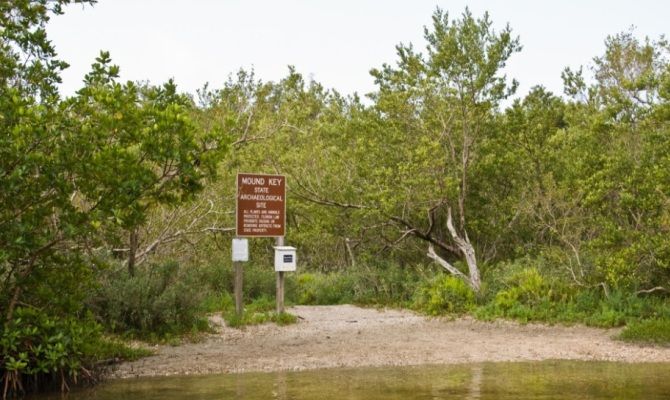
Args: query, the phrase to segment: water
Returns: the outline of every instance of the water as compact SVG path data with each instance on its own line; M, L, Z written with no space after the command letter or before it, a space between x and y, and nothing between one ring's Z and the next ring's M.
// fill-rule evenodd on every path
M111 381L91 389L75 391L66 398L70 400L109 400L113 399L132 400L200 400L233 399L237 400L274 399L282 400L297 399L337 400L450 399L544 399L618 399L635 400L670 399L670 364L628 364L597 362L563 362L488 363L463 365L378 368L334 369L300 372L255 373L224 375L169 377ZM61 399L61 396L46 396L38 399Z

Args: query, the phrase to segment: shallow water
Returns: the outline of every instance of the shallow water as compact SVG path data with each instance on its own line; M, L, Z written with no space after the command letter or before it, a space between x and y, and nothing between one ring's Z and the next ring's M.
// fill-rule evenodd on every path
M670 364L629 364L598 362L556 362L491 363L443 366L341 369L332 369L302 372L252 373L242 374L148 378L111 381L93 388L70 393L66 398L73 400L96 399L148 400L261 399L339 399L355 400L396 399L626 399L670 399ZM38 399L61 399L61 396L46 396Z

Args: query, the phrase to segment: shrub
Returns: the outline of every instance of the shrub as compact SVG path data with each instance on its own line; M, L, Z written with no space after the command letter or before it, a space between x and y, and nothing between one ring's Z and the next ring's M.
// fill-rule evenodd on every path
M626 341L644 342L649 343L662 344L667 346L670 345L670 320L666 319L654 319L652 320L637 321L628 324L620 334L619 338Z
M101 334L101 326L87 316L82 318L49 316L40 310L29 308L18 308L12 320L0 327L0 383L1 397L14 396L29 392L59 388L64 391L72 384L95 381L99 371L95 367L97 360L112 358L131 359L146 355L148 351L141 349L130 349L121 342L104 338Z
M490 299L488 303L476 310L475 314L478 318L487 319L493 319L497 317L505 317L512 318L525 322L532 320L550 322L574 322L580 318L576 313L576 307L573 301L575 290L555 279L551 281L541 274L537 268L529 265L533 261L525 258L503 265L507 270L507 275L500 274L506 269L499 269L498 276L499 280L498 285L499 289Z
M223 311L235 306L235 302L232 295L226 291L216 293L209 293L204 299L202 303L202 308L204 312L211 313L216 312Z
M508 281L510 286L508 289L499 291L496 295L494 302L495 306L504 309L511 309L515 304L519 303L530 306L537 305L544 299L550 297L551 291L544 279L535 268L527 268L511 276Z
M341 272L339 273L304 273L299 275L297 281L297 300L300 304L321 305L343 304L352 302L354 298L354 285L355 281L352 276Z
M475 295L471 288L459 278L441 275L428 282L425 286L419 288L416 294L414 304L415 308L430 315L451 314L461 314L471 310L475 303Z
M303 273L297 276L295 291L295 298L298 303L319 305L352 303L359 304L389 305L396 306L405 305L411 302L415 291L421 280L421 269L416 267L402 267L396 264L390 263L381 264L371 263L330 273Z
M253 262L243 263L243 293L245 303L250 303L261 297L265 297L274 295L276 288L276 273L271 265ZM234 270L230 261L225 263L213 263L199 269L197 279L201 289L203 289L211 294L216 293L234 293ZM285 298L292 299L296 290L296 282L293 274L287 274L285 281Z
M135 335L145 338L156 339L195 330L203 330L208 328L207 320L202 317L202 303L208 291L202 291L193 273L188 270L180 270L178 263L166 262L161 264L151 265L137 270L134 276L130 276L122 267L109 271L102 277L100 284L89 300L90 307L111 332Z
M353 272L354 286L354 302L360 304L368 304L397 306L410 305L413 299L414 294L424 278L425 272L423 266L401 266L395 263L389 262L382 263L370 261L367 265L358 268Z

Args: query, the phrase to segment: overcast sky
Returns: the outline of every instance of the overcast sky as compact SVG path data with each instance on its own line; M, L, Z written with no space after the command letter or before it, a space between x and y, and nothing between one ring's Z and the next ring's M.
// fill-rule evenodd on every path
M602 54L605 36L628 30L633 25L638 37L657 38L669 30L670 0L560 0L450 1L350 0L100 0L94 7L69 6L65 15L53 18L47 28L61 58L72 65L63 75L62 93L71 94L80 87L82 79L100 50L110 51L113 61L121 67L121 78L125 80L148 80L157 85L173 77L182 91L193 93L207 81L213 88L220 87L230 74L241 68L254 69L257 76L265 81L280 79L288 73L287 65L294 65L299 72L345 94L365 94L375 89L368 70L395 61L395 45L401 42L414 44L416 48L424 50L423 26L430 24L431 15L437 6L449 12L451 17L459 17L467 5L477 17L488 11L498 31L509 23L514 33L520 37L523 50L512 57L505 72L520 82L519 95L524 95L534 85L541 84L558 94L562 93L561 71L567 66L589 65L593 57Z

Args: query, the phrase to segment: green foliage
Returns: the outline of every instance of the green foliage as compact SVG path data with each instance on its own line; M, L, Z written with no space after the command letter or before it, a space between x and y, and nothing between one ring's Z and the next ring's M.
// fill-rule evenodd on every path
M14 394L24 391L24 386L32 380L45 378L65 385L70 381L77 381L78 377L89 378L84 362L87 355L85 351L87 343L97 340L100 333L99 326L89 321L82 323L73 318L60 319L48 316L36 310L22 308L17 310L16 318L2 327L2 335L0 339L0 371L2 375L3 388L9 387Z
M494 302L495 306L504 309L509 309L514 305L520 303L531 307L538 304L545 299L549 299L551 295L551 290L546 283L544 279L535 268L530 268L521 271L511 276L508 281L509 288L505 290L499 291L496 295Z
M73 97L62 100L57 89L60 72L68 65L56 58L56 52L45 33L45 23L70 3L95 3L87 0L31 0L0 3L0 187L0 319L3 323L2 371L4 387L17 394L23 383L29 382L28 390L34 390L58 380L64 391L68 383L87 376L92 361L117 353L123 356L136 356L142 353L124 349L124 345L99 338L100 327L86 319L81 323L74 317L86 314L83 304L107 261L98 257L123 243L124 230L135 230L144 223L149 212L158 204L181 204L202 188L205 178L213 175L220 157L227 150L227 139L220 132L198 130L190 117L193 105L189 97L178 93L172 81L159 87L117 83L119 68L112 64L108 53L102 53L84 80L84 87ZM151 285L147 300L142 293L142 283L153 284L151 279L136 283L121 279L102 287L99 293L108 297L97 311L108 327L145 330L160 325L159 332L178 330L194 322L194 300L184 296L196 292L169 284L165 289ZM119 295L128 295L124 316L112 308L123 304ZM21 305L41 311L30 315ZM155 317L146 315L147 307L156 312Z
M670 344L670 319L660 320L656 319L650 320L636 321L627 325L621 333L620 332L619 338L625 341L659 344L669 346Z
M276 305L274 299L266 296L262 296L250 303L245 305L242 315L236 315L234 303L223 311L223 316L226 322L227 326L237 328L249 325L255 325L273 322L281 326L292 324L297 322L297 317L287 312L278 313L275 311Z
M0 5L0 18L2 23L0 52L0 160L0 261L0 314L11 323L15 309L20 302L47 308L54 313L78 313L85 291L89 288L100 265L93 247L110 249L118 246L124 229L133 232L145 222L147 213L158 204L180 204L201 189L205 177L213 175L218 161L227 148L224 135L196 129L189 116L193 105L189 97L178 93L172 81L159 87L117 83L119 67L112 65L108 53L102 53L84 80L85 86L72 98L61 100L57 93L58 73L65 65L54 58L55 52L44 33L44 24L52 13L59 13L68 0L14 2ZM136 249L130 245L128 268L133 272Z
M341 273L332 273L328 274L320 273L303 273L298 276L298 296L297 300L299 304L323 305L342 304L352 303L354 300L355 288L356 282L352 275Z
M231 294L227 291L219 292L213 291L206 296L202 302L202 308L204 312L209 313L220 312L229 309L234 306L234 300Z
M208 322L202 315L202 306L206 293L199 288L200 283L194 273L189 269L180 268L176 262L166 262L158 265L149 265L138 270L134 276L129 275L121 268L105 271L100 278L99 286L88 299L89 307L111 332L155 340L186 333L208 330Z
M588 288L574 285L540 272L537 268L527 266L533 264L544 266L547 260L534 260L530 258L525 258L509 265L495 276L503 283L498 287L490 289L494 292L484 299L474 311L474 315L481 319L510 318L525 322L533 321L555 323L577 323L606 328L635 325L644 321L657 319L664 320L670 319L670 306L664 298L652 297L641 297L629 291L607 289L600 285Z
M80 318L57 316L50 316L41 311L28 308L18 308L12 321L3 325L0 330L0 387L4 388L3 397L17 395L30 391L52 388L66 389L70 383L93 382L99 378L99 371L96 365L96 360L117 359L131 360L151 353L143 349L131 349L122 342L114 339L106 338L101 335L101 326L88 317Z
M100 370L97 365L97 360L132 360L153 354L146 349L130 347L120 340L102 336L102 327L89 316L77 317L50 316L39 310L28 308L18 308L12 321L1 326L0 333L0 387L4 389L2 397L19 395L28 392L53 388L65 389L71 384L94 382L100 378Z
M664 39L654 42L647 39L641 42L630 32L607 37L604 55L595 59L594 82L590 86L580 72L565 71L566 84L575 100L570 106L568 134L558 143L564 149L565 179L559 183L565 187L566 195L579 200L581 219L567 232L574 231L580 233L571 237L562 236L566 245L570 244L575 249L584 249L591 253L592 272L589 277L595 281L630 290L638 286L662 286L668 283L668 227L667 223L668 177L668 119L655 111L667 109L667 99L662 96L662 82L667 74L670 49Z
M274 322L278 325L283 326L290 325L296 323L298 318L294 315L286 312L282 312L278 314L275 314L273 319L271 320Z
M243 264L243 294L245 302L251 302L256 299L274 294L276 289L276 273L271 265L272 260L269 253L266 257L267 262L252 261ZM221 295L224 304L227 304L228 296L234 293L234 269L231 262L227 262L223 263L218 260L205 266L199 266L199 270L196 274L201 286L201 290L206 287L212 293ZM285 284L285 289L286 297L291 299L295 290L295 281L292 275L288 274Z
M159 203L177 204L186 200L202 188L203 178L214 173L217 159L211 155L225 149L225 139L199 132L190 117L191 101L186 95L178 94L175 84L171 81L161 86L139 86L131 82L117 83L118 67L111 64L108 53L102 52L93 65L93 71L85 77L86 86L62 105L76 113L68 135L74 140L64 148L63 158L67 156L80 160L80 164L68 163L70 172L79 177L78 190L83 204L95 205L95 212L91 218L100 222L106 217L112 217L114 222L125 229L135 227L143 223L150 206Z
M410 304L414 292L421 281L424 272L421 267L402 267L394 263L377 263L371 262L367 265L339 271L333 271L328 273L314 272L298 274L294 300L300 304L328 305L333 304L347 304L401 306Z
M475 304L475 294L471 288L461 279L450 276L439 275L427 282L423 286L419 288L415 296L414 308L433 316L447 314L463 314L471 310Z
M304 303L409 303L416 283L409 272L405 288L398 277L383 278L396 272L369 263L411 265L424 263L426 241L433 244L441 257L467 272L457 245L445 222L451 208L457 233L470 241L479 260L485 259L483 289L476 301L491 304L498 296L498 308L525 318L560 315L557 304L579 305L571 302L597 286L629 293L637 289L668 285L669 180L667 120L668 81L667 42L638 41L630 32L607 38L604 55L596 59L591 82L579 72L565 71L566 89L573 97L568 101L538 86L503 111L499 106L517 87L500 72L521 46L508 27L496 32L487 14L478 18L467 10L455 19L438 9L425 33L427 52L419 53L413 45L398 45L397 62L371 71L379 87L367 107L357 97L344 98L303 77L294 68L279 82L261 82L244 70L217 91L205 91L198 119L207 128L221 121L235 132L238 144L222 175L229 181L212 192L232 194L234 170L279 170L289 176L288 240L301 248L301 259L310 273L298 279L295 300ZM524 256L523 268L536 268L535 283L529 275L522 284L497 278L511 277ZM610 312L602 312L600 324L620 324L622 320ZM311 151L285 152L298 144ZM347 276L323 274L345 270Z
M153 351L149 349L130 344L116 337L102 336L96 341L88 343L85 347L84 354L90 354L92 359L99 360L98 362L108 363L120 361L134 361L149 356L154 355Z
M288 175L287 241L299 247L302 273L286 278L286 301L304 304L355 304L411 306L433 315L472 312L479 317L586 324L607 327L626 325L625 338L667 341L668 299L633 295L641 289L670 287L670 50L667 41L638 40L631 31L606 38L604 54L595 58L590 81L581 70L563 72L568 100L537 87L503 111L500 106L517 88L501 71L521 46L509 27L496 32L487 13L477 19L468 9L455 20L438 8L425 32L426 53L409 44L397 46L397 63L371 70L378 88L365 103L356 96L344 97L302 77L293 67L279 82L263 82L243 70L217 90L202 89L198 105L171 82L159 86L118 81L119 70L105 51L94 62L81 90L70 98L60 99L56 85L66 64L58 59L43 27L68 4L94 1L29 0L0 3L0 319L3 323L2 376L14 392L40 374L73 379L91 359L138 355L118 343L101 338L99 325L76 319L90 311L109 332L157 339L208 328L202 313L223 310L230 326L267 322L292 323L296 317L274 314L275 273L270 267L271 241L260 239L252 250L253 261L244 266L245 312L241 318L232 312L233 270L229 262L220 262L227 249L226 228L235 222L230 212L236 171L279 172ZM444 260L464 272L481 267L484 281L477 297L463 281L423 266L429 242ZM463 264L464 249L486 265Z
M413 295L419 285L429 276L435 273L435 269L419 264L407 264L403 265L393 261L375 261L371 260L354 276L358 283L355 300L357 304L396 306L409 306L413 300Z

